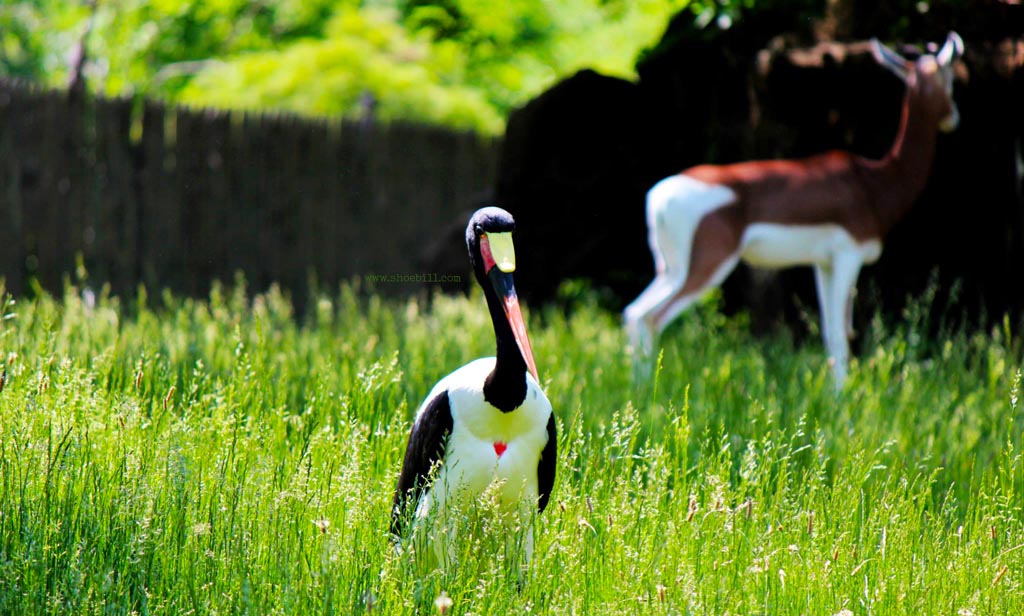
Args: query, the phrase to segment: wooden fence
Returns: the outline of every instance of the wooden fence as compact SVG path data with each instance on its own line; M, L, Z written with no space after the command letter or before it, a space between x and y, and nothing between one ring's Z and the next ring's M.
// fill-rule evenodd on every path
M75 101L62 91L42 91L0 81L0 275L11 293L24 293L33 277L47 290L59 290L81 254L92 282L109 282L115 293L131 293L139 283L193 295L206 294L213 279L230 280L241 270L254 290L278 281L302 302L310 273L326 286L356 275L415 274L421 248L459 212L470 208L490 194L499 145L495 140L440 128L400 123L382 124L166 107L159 102L100 98ZM464 272L430 272L439 276Z

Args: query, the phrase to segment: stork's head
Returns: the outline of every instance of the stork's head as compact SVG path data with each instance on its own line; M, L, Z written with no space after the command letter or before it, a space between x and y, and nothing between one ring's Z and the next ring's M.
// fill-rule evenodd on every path
M908 60L896 52L882 44L876 39L872 39L872 52L877 62L900 78L907 86L910 93L915 96L937 118L939 129L948 133L957 127L959 120L958 109L953 99L954 63L963 53L964 47L963 41L956 32L950 32L941 49L935 53L922 54L916 61Z
M537 379L535 362L514 285L513 276L516 266L514 244L512 239L515 223L510 213L498 207L486 207L476 211L470 219L466 231L466 241L470 259L475 275L491 306L500 306L503 318L507 321L527 367ZM496 332L499 326L495 323Z

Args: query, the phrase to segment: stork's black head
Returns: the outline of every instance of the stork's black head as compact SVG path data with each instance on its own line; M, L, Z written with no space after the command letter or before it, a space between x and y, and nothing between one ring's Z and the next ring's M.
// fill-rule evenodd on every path
M511 233L515 230L515 222L511 214L502 208L492 206L479 209L471 217L466 230L466 241L470 259L475 274L482 285L489 271L481 252L480 237L487 234L510 234L506 237L511 237ZM514 254L512 254L513 265L514 270Z
M491 310L499 345L499 362L501 354L502 338L508 331L497 321L502 318L506 320L526 366L536 379L537 373L533 356L517 297L512 275L515 270L515 253L512 239L515 223L511 214L499 207L486 207L476 211L470 219L466 231L466 243L474 273L486 296Z

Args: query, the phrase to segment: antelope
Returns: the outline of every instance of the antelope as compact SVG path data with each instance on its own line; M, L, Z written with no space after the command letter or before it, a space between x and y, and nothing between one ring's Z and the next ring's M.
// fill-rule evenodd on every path
M844 151L831 151L804 159L754 161L725 165L699 165L659 181L646 195L648 239L657 270L653 282L624 310L624 321L639 374L648 365L654 343L669 323L710 290L722 283L741 260L754 267L773 268L808 265L814 268L821 318L821 328L837 391L847 377L848 339L852 334L852 300L860 268L879 259L886 234L906 215L925 186L936 148L937 132L955 130L960 117L952 97L953 63L963 52L963 41L952 31L939 51L911 62L873 38L870 44L875 61L902 80L906 87L899 127L892 146L881 160L872 160Z

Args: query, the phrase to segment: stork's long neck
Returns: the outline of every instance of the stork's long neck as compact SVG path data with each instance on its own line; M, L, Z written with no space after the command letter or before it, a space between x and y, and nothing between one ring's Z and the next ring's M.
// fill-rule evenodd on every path
M490 286L482 281L494 330L497 348L495 368L487 377L484 387L484 396L487 401L497 408L505 412L511 411L519 407L525 399L527 387L526 382L527 365L517 344L512 330L498 296Z

